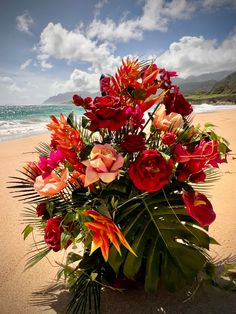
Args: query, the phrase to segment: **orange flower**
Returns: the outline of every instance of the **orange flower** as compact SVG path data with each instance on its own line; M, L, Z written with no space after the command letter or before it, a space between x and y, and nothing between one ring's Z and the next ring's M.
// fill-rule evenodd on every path
M122 244L132 253L136 256L135 252L132 249L126 240L124 236L118 227L114 223L111 219L102 215L94 210L90 209L83 212L83 215L91 217L96 221L92 222L86 222L85 224L88 228L94 232L92 242L91 250L90 255L96 250L100 247L105 261L109 260L108 259L109 249L109 240L115 247L117 251L121 254L118 238Z
M80 151L84 144L80 136L80 132L77 130L71 127L67 122L63 114L60 114L60 120L58 120L55 116L51 116L51 118L52 122L48 125L48 129L52 131L52 142L57 145L56 146L57 149L66 150L71 149L75 150Z
M34 185L34 187L36 191L39 195L44 196L50 197L53 196L58 193L62 190L67 186L68 173L68 169L64 169L61 173L61 175L60 176L55 173L56 172L51 172L51 174L44 178L41 175L36 178Z
M122 60L122 66L118 70L114 77L112 77L112 81L114 88L113 92L118 92L118 95L121 96L121 101L125 106L129 105L133 106L133 102L140 107L143 112L149 109L153 105L159 101L161 97L165 95L166 91L164 91L158 95L159 94L155 94L160 87L161 89L162 81L156 79L160 71L160 69L154 64L150 64L144 67L142 63L137 59L132 59L128 58ZM131 89L131 92L126 92Z
M177 113L173 112L171 112L168 116L166 113L165 105L163 104L161 104L157 109L155 112L153 123L156 128L162 130L162 131L166 131L169 129L173 132L175 132L177 129L182 127L183 125L183 119L181 115Z

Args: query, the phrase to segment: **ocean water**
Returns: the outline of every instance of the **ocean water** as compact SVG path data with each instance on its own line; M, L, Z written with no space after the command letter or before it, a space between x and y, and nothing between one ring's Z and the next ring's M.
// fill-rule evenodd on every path
M38 105L40 106L32 105L4 105L0 106L0 141L4 141L33 135L40 134L47 132L47 125L50 121L50 115L54 115L59 118L60 112L67 116L72 110L78 117L83 114L83 110L81 107L77 107L71 104L67 104L63 105ZM211 112L236 108L236 105L223 105L202 104L200 105L193 105L195 113Z
M70 104L64 105L38 105L40 106L32 105L0 105L0 141L4 141L38 134L47 133L47 124L50 123L50 116L54 115L58 118L61 112L66 116L73 111L76 115L81 116L83 111L83 109Z

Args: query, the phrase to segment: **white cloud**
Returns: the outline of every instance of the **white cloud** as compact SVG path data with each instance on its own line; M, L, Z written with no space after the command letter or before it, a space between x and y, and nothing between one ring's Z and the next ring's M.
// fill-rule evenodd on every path
M25 88L19 87L13 79L7 76L0 76L0 86L5 89L9 90L11 92L18 92L20 93L25 91Z
M52 84L50 90L53 95L70 91L87 92L88 94L98 92L99 90L99 81L100 75L96 73L90 73L76 69L75 69L70 76L69 80L59 82L57 81Z
M107 42L99 44L95 41L93 41L85 36L79 28L74 31L69 31L64 28L60 23L55 24L49 23L42 32L40 36L40 41L38 45L38 60L43 60L45 61L51 57L58 59L62 59L70 61L77 61L88 62L92 64L90 68L96 71L100 71L104 65L104 59L107 65L109 69L110 67L114 68L120 60L120 58L116 58L112 53L114 49L112 45L107 43Z
M236 70L236 30L220 44L216 40L206 39L202 36L197 37L185 36L183 37L177 42L172 43L169 47L170 48L157 58L157 64L160 66L170 70L174 70L178 72L180 76L197 75L204 73L225 70Z
M10 77L6 76L0 76L0 83L4 84L8 84L13 82L13 81Z
M99 16L101 9L110 1L106 0L102 0L98 1L95 5L95 14L94 12L95 17Z
M141 16L133 19L122 20L117 23L110 19L106 19L105 22L95 18L89 26L87 30L87 34L89 38L96 38L102 40L118 40L126 42L131 39L139 40L143 38L144 31L152 31L156 30L163 31L167 31L168 25L172 20L189 18L195 7L194 3L186 0L173 0L169 1L161 0L145 0L143 8L143 12Z
M16 27L18 31L24 32L28 34L31 34L30 29L30 27L34 22L33 18L32 18L28 12L25 12L25 13L21 15L16 17Z
M26 60L22 65L21 63L20 69L23 70L24 70L28 67L30 67L28 66L32 63L32 59L30 59Z
M37 59L42 71L47 70L45 69L49 69L53 67L54 66L47 61L49 57L47 54L39 54L38 56L37 54Z
M212 8L227 7L227 6L232 8L236 8L236 4L235 0L203 0L202 3L203 8Z

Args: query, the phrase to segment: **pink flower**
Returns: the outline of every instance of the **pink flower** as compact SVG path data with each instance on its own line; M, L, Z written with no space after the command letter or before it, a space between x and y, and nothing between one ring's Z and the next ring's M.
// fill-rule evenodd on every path
M128 119L129 117L129 123L131 126L135 126L140 127L145 123L144 114L140 106L138 105L135 106L137 107L128 107L126 110L126 114Z
M48 176L59 164L60 162L64 161L65 157L65 155L61 150L51 151L49 157L47 158L43 156L40 156L40 160L38 164L41 170L42 169L44 171L43 176L44 177Z
M109 183L114 180L115 180L119 173L119 168L123 167L124 158L119 154L117 152L111 145L107 144L102 145L97 143L93 148L90 154L90 159L82 162L87 168L86 169L85 187L101 179L104 183Z
M103 96L107 95L110 89L111 89L110 84L110 79L111 81L110 77L103 75L100 78L100 89L102 96Z
M61 173L61 175L60 176L55 173L56 172L51 172L51 174L44 178L43 177L42 175L38 176L35 181L34 186L35 189L39 195L44 196L50 197L53 196L58 193L62 190L67 186L68 173L68 169L64 169Z
M205 195L201 193L197 192L194 192L190 193L184 190L183 193L182 197L184 201L186 208L186 209L191 217L192 217L197 221L198 221L201 226L207 226L209 225L215 220L216 216L215 212L213 210L212 205Z
M166 110L164 104L161 104L157 109L155 112L153 123L156 128L161 130L163 131L167 131L168 129L174 132L179 128L181 128L183 125L183 120L181 115L177 113L173 112L167 115L166 112Z

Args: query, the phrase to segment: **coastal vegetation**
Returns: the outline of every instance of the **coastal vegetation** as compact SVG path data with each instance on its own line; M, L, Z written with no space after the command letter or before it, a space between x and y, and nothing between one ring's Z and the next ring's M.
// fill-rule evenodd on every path
M195 101L197 102L202 101L200 102L206 101L215 103L220 102L225 102L236 103L236 71L227 76L223 79L217 82L208 90L201 89L197 90L196 91L191 93L187 93L186 98L190 101Z

